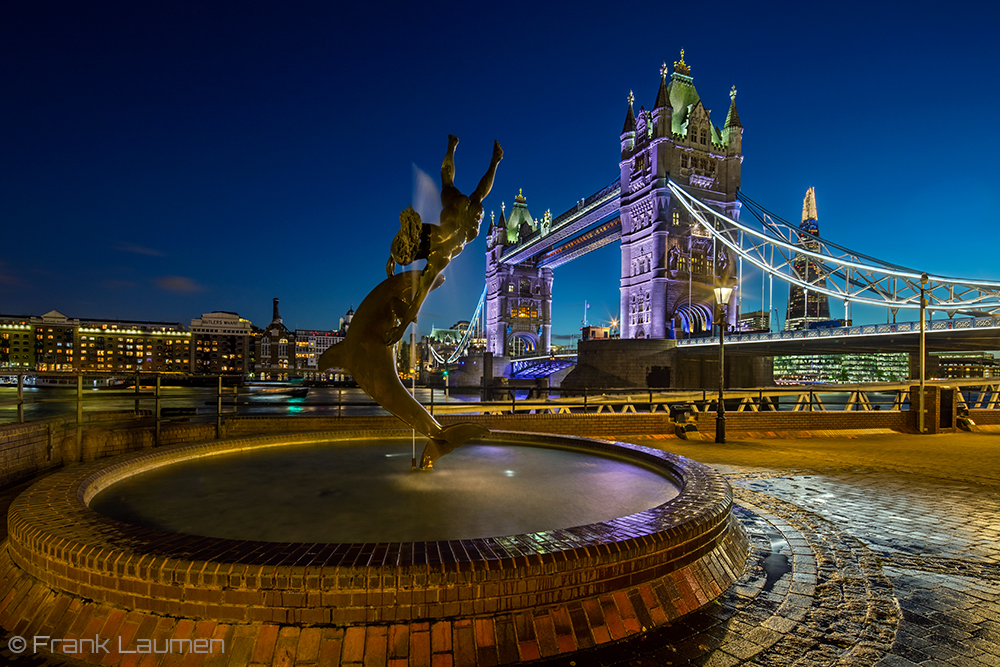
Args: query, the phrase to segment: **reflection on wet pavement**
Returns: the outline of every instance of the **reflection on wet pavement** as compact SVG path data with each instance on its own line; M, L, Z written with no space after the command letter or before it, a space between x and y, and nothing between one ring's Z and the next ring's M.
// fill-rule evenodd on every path
M925 666L1000 665L1000 487L876 468L850 467L815 475L815 471L777 471L761 467L717 465L731 479L740 517L754 544L745 576L714 605L642 638L547 664L584 665L836 665Z
M843 532L859 540L881 562L881 570L890 583L902 616L891 646L880 647L885 654L876 665L1000 665L1000 495L997 488L942 480L932 480L882 472L857 471L826 476L808 475L773 476L744 474L732 476L734 485L792 503L830 522L832 532Z

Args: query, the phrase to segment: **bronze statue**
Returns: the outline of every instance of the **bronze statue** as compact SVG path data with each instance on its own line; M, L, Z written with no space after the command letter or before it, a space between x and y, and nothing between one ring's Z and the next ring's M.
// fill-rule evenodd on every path
M483 214L482 201L491 190L497 166L504 153L496 141L490 166L472 195L465 197L454 185L454 151L459 139L449 134L448 150L442 164L441 225L423 224L411 206L400 214L400 231L393 240L387 270L388 277L372 290L356 310L344 340L328 348L317 362L320 371L332 368L343 368L349 371L360 387L380 405L429 439L421 456L420 469L431 469L435 460L472 438L488 434L489 430L475 423L462 423L443 428L403 385L396 371L394 347L417 314L427 294L443 282L442 271L478 233ZM395 263L407 265L419 259L427 259L424 269L395 274Z
M421 223L419 214L410 207L400 214L401 227L393 241L387 268L387 276L392 277L397 263L404 266L420 259L427 259L407 308L401 312L400 322L390 330L385 343L391 344L399 341L410 322L414 321L424 300L435 284L444 268L478 235L483 215L482 203L492 188L497 167L503 156L501 145L495 142L490 166L471 195L466 197L454 185L455 165L453 156L459 139L453 135L449 135L448 148L441 167L442 189L441 193L442 211L439 225Z

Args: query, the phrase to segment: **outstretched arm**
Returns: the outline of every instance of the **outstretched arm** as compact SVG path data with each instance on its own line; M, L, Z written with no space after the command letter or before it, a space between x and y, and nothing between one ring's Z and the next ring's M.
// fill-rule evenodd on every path
M474 191L469 197L470 201L480 205L492 188L495 177L497 167L503 156L503 151L498 141L495 141L491 162L487 171Z
M448 148L441 167L441 172L442 186L445 188L454 187L454 180L455 170L454 155L459 139L454 135L448 134Z

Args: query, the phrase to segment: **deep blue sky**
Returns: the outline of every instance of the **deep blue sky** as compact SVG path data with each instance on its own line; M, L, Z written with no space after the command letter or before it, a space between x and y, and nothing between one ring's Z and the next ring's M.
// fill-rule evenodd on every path
M329 329L381 279L400 211L413 201L415 165L437 179L448 132L459 136L456 182L464 192L472 191L488 164L494 138L506 150L486 212L524 191L532 214L560 213L618 176L619 136L630 89L647 109L654 101L662 61L673 62L684 47L695 84L716 125L723 125L733 84L744 130L743 190L770 209L797 222L805 189L816 186L821 234L867 254L937 274L997 280L1000 133L995 118L1000 109L1000 50L995 33L1000 11L988 3L558 3L162 3L23 2L0 5L0 314L41 314L54 308L69 316L182 321L212 310L235 311L262 327L270 321L272 297L279 297L286 325ZM576 333L588 299L592 323L618 315L618 244L556 270L554 334ZM448 268L448 282L424 304L422 330L469 317L482 287L485 241L481 236Z

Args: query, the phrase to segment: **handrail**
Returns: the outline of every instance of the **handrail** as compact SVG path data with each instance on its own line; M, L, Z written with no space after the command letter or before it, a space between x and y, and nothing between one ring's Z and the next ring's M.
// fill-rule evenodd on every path
M565 413L639 413L668 412L673 404L690 405L693 412L712 410L718 400L713 389L661 390L638 387L572 391L540 386L501 386L490 387L488 397L479 386L449 387L450 397L441 402L445 388L427 387L420 388L429 399L422 401L432 414ZM234 387L223 386L218 380L214 391L201 391L188 396L169 398L188 402L178 413L164 414L162 403L164 395L158 376L147 387L134 392L83 392L81 379L74 397L24 398L14 401L3 401L0 405L18 404L18 423L24 423L23 405L34 403L75 403L79 445L83 423L84 404L104 400L134 400L136 415L144 401L153 401L152 409L141 417L155 422L154 446L159 444L162 423L180 419L215 420L216 436L221 438L224 418L253 416L240 413L240 408L247 406L285 410L293 406L310 409L336 407L336 417L344 416L355 408L379 409L375 401L358 399L339 389L334 400L289 403L285 400L254 401ZM899 411L908 405L911 382L858 385L806 385L779 387L727 389L724 398L726 411L835 411L874 410ZM958 388L956 399L959 406L976 409L1000 409L1000 380L974 379L929 381L929 384ZM207 404L216 408L201 413ZM829 394L845 394L833 399ZM463 396L481 400L461 400Z

